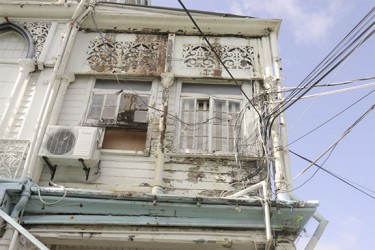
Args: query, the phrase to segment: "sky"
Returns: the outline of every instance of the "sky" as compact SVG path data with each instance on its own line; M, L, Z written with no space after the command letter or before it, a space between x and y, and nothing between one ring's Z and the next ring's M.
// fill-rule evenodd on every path
M189 9L237 14L261 18L283 19L279 36L279 49L283 71L283 87L297 86L375 5L375 0L203 0L183 0L185 6ZM375 200L367 196L320 170L312 179L294 192L304 200L320 200L319 213L330 221L316 248L318 250L330 250L375 249ZM375 197L375 111L372 111L339 143L323 167L370 190L365 190ZM343 110L375 88L375 86L314 98L307 98L298 102L287 111L288 133L289 143L297 139ZM363 114L375 103L375 93L373 93L313 133L290 145L290 149L311 160L315 160L330 146ZM333 72L320 82L322 83L333 83L367 77L375 77L375 35L360 47ZM311 221L297 243L297 249L303 249L317 226L316 221ZM291 155L292 178L309 166L307 162ZM337 87L315 88L308 94L314 94L375 82L370 81ZM152 5L159 6L181 8L177 0L152 0ZM311 177L316 168L312 167L293 183L297 187ZM324 158L318 163L323 164Z

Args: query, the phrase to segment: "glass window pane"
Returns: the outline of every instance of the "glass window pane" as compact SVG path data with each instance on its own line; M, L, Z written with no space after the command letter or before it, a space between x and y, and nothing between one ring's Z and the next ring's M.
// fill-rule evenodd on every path
M114 123L115 119L117 116L116 112L117 108L118 107L114 107L108 106L110 107L104 107L102 117L103 120L113 120Z
M93 106L91 107L90 107L87 118L90 119L95 119L99 120L100 119L101 111L102 111L102 107L100 106Z
M149 97L147 96L137 96L136 105L136 109L139 110L148 110L149 102Z
M108 94L106 95L105 106L117 106L117 102L119 95L115 94Z
M104 97L106 95L100 94L93 94L92 97L92 105L98 105L102 106L103 105Z
M194 110L194 99L184 99L182 102L182 110Z

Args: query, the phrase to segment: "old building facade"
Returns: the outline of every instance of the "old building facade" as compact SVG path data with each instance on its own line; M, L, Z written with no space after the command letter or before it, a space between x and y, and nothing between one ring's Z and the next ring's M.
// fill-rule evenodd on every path
M310 218L320 218L316 212L317 202L296 201L288 191L289 167L284 145L285 139L282 115L267 128L267 115L279 96L273 94L280 86L280 69L276 38L281 21L196 11L191 12L208 40L209 44L182 10L95 1L0 1L0 12L3 19L0 25L0 77L1 98L0 151L1 197L3 225L0 243L1 249L27 249L48 247L54 249L294 249L294 241ZM317 241L319 232L311 242L312 247Z

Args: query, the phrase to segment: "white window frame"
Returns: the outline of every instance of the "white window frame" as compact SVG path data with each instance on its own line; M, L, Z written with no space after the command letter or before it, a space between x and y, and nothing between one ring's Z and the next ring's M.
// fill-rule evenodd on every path
M101 80L114 80L112 79L92 79L92 85L91 90L89 94L88 102L85 113L83 119L82 126L93 126L101 128L101 132L100 147L102 146L104 140L105 134L106 129L109 128L131 130L145 130L147 134L146 137L145 149L143 151L142 155L147 156L151 152L149 152L151 141L151 125L149 121L154 112L150 107L152 107L155 100L156 87L155 80L151 79L124 79L120 80L120 81L145 82L150 82L150 89L146 91L138 90L133 90L106 88L95 88L96 81ZM95 94L100 95L105 95L118 94L118 97L116 101L116 109L115 116L117 120L117 118L120 106L120 99L123 94L130 94L140 96L141 98L144 97L148 99L147 107L148 107L145 126L139 129L122 124L100 122L96 119L90 119L89 116L90 109L92 105L93 97ZM128 155L139 155L141 151L134 150L112 149L101 149L102 152L114 153L118 153ZM101 113L101 118L103 112L104 108L102 108Z
M236 148L233 144L233 150L230 149L228 144L226 149L218 151L214 151L214 136L213 125L214 110L215 100L222 100L227 102L234 102L239 104L239 110L238 114L240 115L244 104L243 101L243 95L212 95L193 93L185 93L181 91L181 87L183 83L181 81L180 92L180 100L178 109L179 111L179 119L181 119L179 122L179 135L177 139L177 146L179 152L197 154L236 154ZM196 106L198 100L209 100L209 112L207 126L208 124L208 143L207 150L197 148L197 139L193 138L193 148L183 148L187 143L182 141L182 134L186 131L187 126L184 122L183 111L183 101L189 99L194 100L194 121L196 121L197 111ZM239 135L234 135L234 140L239 139L243 136L243 132L241 128ZM243 120L239 117L240 120L238 126L242 126ZM230 139L227 131L227 144L231 138ZM227 127L228 129L228 122Z
M142 98L148 99L148 103L144 104L148 107L147 112L147 116L146 120L148 119L150 108L149 110L151 100L152 90L145 92L147 91L121 91L121 93L117 93L121 90L105 89L96 89L94 87L90 96L90 100L88 105L84 124L90 126L109 127L113 126L114 127L120 127L118 128L127 127L124 125L118 124L117 120L117 116L119 112L121 97L125 94L129 94L138 96ZM107 99L109 95L117 95L116 105L114 115L114 123L105 122L101 122L103 119L103 113L105 109L104 107L105 105L102 106L99 120L93 118L89 118L90 112L92 105L94 95L104 95L103 105Z

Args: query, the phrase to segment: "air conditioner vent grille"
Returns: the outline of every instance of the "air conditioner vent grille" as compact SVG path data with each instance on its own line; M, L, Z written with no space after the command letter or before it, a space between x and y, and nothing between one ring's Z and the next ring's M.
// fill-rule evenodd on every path
M74 147L76 139L75 135L72 133L70 129L61 129L50 135L47 141L46 148L51 154L58 155L63 155L71 151Z

